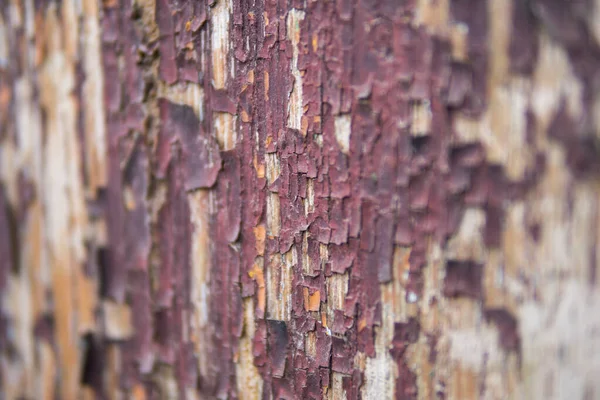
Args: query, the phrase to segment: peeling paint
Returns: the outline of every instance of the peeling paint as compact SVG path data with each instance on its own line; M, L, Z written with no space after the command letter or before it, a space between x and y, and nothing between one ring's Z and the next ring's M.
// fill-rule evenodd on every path
M272 3L223 0L184 2L171 0L22 2L13 0L0 7L0 290L0 380L6 398L359 398L445 399L594 397L599 392L595 359L600 236L597 174L598 76L597 6L546 2L421 0L401 3L357 1Z
M300 23L305 19L305 14L302 10L292 9L287 16L287 38L291 41L293 54L291 64L291 71L294 81L288 104L288 121L287 126L294 129L301 130L306 135L306 131L302 128L303 104L303 98L302 77L298 67L300 32Z

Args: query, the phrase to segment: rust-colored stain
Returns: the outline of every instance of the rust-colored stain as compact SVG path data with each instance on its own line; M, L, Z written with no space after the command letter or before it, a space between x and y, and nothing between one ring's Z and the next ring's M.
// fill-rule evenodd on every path
M254 231L255 238L256 242L255 247L257 255L261 255L260 256L264 255L265 250L266 236L266 229L264 224L260 224L262 225L257 226L253 229Z
M304 307L306 311L319 311L320 305L320 292L318 291L313 292L315 293L310 293L308 288L304 287L306 288L303 288L304 302Z

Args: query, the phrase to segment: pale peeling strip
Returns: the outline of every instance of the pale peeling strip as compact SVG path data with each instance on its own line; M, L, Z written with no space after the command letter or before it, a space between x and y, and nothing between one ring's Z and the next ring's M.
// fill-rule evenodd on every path
M335 116L334 127L335 137L341 151L345 154L349 154L350 145L351 127L351 116L347 114Z
M331 377L331 388L327 392L327 400L346 400L347 396L346 392L343 387L343 381L344 375L338 372L332 372Z
M279 284L281 277L281 256L274 254L266 264L266 284L267 306L267 317L271 319L276 319L275 316L277 315L279 300Z
M204 90L202 86L198 84L190 82L181 83L177 83L173 85L169 85L159 80L157 93L159 98L164 98L172 103L191 107L200 121L204 121Z
M531 92L531 86L528 81L514 77L504 84L495 87L492 92L488 111L491 137L487 142L487 157L489 161L502 163L508 177L513 180L522 180L527 168L533 165L534 158L526 141L527 117L527 111L529 107L529 96Z
M264 259L261 255L255 259L252 270L249 272L249 276L256 281L257 287L257 291L256 296L257 302L256 306L260 316L262 318L264 315L266 307L266 289L264 271Z
M468 340L461 340L465 335L471 337L478 336L480 332L475 329L476 325L480 323L482 318L480 306L471 300L464 298L456 298L448 301L444 315L443 330L450 340L450 354L452 359L473 367L479 365L482 355L475 352L466 351L469 344ZM482 346L479 342L471 346Z
M324 269L329 260L329 249L327 245L320 242L319 247L319 257L321 265L321 268ZM319 292L318 291L314 294L318 294Z
M35 34L35 7L34 0L23 0L25 11L25 18L24 25L26 35L28 38L33 39Z
M452 51L452 58L457 61L462 62L468 62L468 37L469 29L468 25L458 22L451 24L450 29L450 40Z
M490 89L489 105L484 115L479 119L474 119L461 115L457 115L454 120L454 125L460 142L465 143L481 141L486 150L486 156L488 161L502 165L508 177L513 180L519 180L523 178L525 173L533 164L535 160L529 147L526 142L526 113L529 107L531 87L528 81L517 78L507 79L504 85L497 85Z
M239 358L236 363L236 383L238 396L242 400L257 400L262 399L263 380L254 364L253 345L252 345L255 332L254 301L252 297L243 299L243 306L244 330L239 345Z
M448 0L418 0L413 21L417 26L424 25L430 32L440 34L444 33L446 31L450 13L450 6Z
M8 354L0 355L0 364L1 368L0 372L2 372L3 394L7 399L16 399L23 398L24 394L23 392L26 384L23 370L24 366L17 361L9 359Z
M57 258L53 258L51 264L53 271L54 314L56 323L55 328L56 342L58 346L58 364L61 376L61 397L67 399L77 399L78 387L80 380L81 363L82 359L79 349L76 323L77 319L77 308L75 300L75 292L71 273L76 265L71 257L59 253Z
M80 1L68 0L62 3L59 9L61 13L60 18L64 28L62 37L64 54L70 63L74 63L78 61L78 46L80 29L79 28L79 10L75 9L80 5Z
M18 160L19 168L26 173L27 179L31 180L37 195L29 208L28 217L24 225L24 231L25 241L21 249L21 259L31 281L32 311L34 318L37 318L46 306L46 291L50 286L50 273L44 236L43 208L41 202L43 168L42 163L42 142L41 111L34 103L32 96L32 89L30 77L26 75L15 83L16 117L17 132L19 145L14 161ZM7 171L11 178L10 184L15 184L17 166L15 169Z
M454 125L461 141L465 142L480 141L484 144L488 161L502 165L510 179L515 180L522 179L528 167L532 165L535 160L526 143L526 112L529 108L531 88L529 80L521 78L511 77L509 73L509 47L511 34L512 8L512 0L502 0L492 3L488 10L490 23L489 44L494 50L490 55L488 66L487 87L487 98L488 108L482 117L476 120L457 114Z
M59 356L59 366L61 373L61 397L68 399L77 398L81 359L78 347L78 316L80 305L76 302L77 292L76 269L83 268L81 264L85 259L85 249L84 244L87 221L85 201L80 172L81 164L80 153L76 127L77 104L73 94L75 83L75 72L74 59L67 56L63 48L62 37L69 43L69 38L78 34L68 30L77 26L68 20L58 21L56 5L52 4L48 8L44 25L47 49L47 55L40 72L40 100L47 114L46 129L46 144L44 156L44 186L45 232L49 249L52 274L56 324L55 330ZM73 14L63 10L68 18L76 18ZM74 6L63 3L64 9Z
M100 35L98 8L97 2L93 0L84 0L83 5L83 47L82 61L85 77L82 90L82 98L85 123L87 172L90 192L94 197L99 187L106 186L107 175L107 152L104 101L104 77L102 71Z
M489 61L487 78L488 82L488 87L491 91L495 87L502 84L507 77L509 64L510 60L508 51L512 32L512 16L513 0L497 0L490 3L487 8L489 27L489 37L488 35L489 48L494 50L488 52ZM488 90L488 97L490 93Z
M398 318L396 322L400 322L401 318L405 320L409 316L410 310L414 307L406 301L406 286L410 276L410 265L409 260L411 249L407 247L395 246L394 248L393 261L393 290L392 294L394 303L394 315Z
M302 272L306 275L312 275L313 267L314 269L314 264L308 254L308 238L310 237L310 233L307 231L303 231L301 255L302 259Z
M394 334L394 325L395 317L392 293L394 289L392 283L380 284L381 294L381 303L382 311L381 326L375 328L375 350L376 354L374 358L367 357L364 372L364 382L361 389L363 398L368 399L393 399L395 394L395 383L398 375L397 366L389 351L391 347Z
M482 277L483 291L485 294L484 303L487 308L499 307L500 308L509 306L510 296L506 289L507 281L504 266L504 256L500 248L492 248L488 250L483 269L483 279Z
M280 173L280 161L276 153L267 153L266 156L266 169L267 183L272 184L279 177Z
M230 42L229 37L230 20L232 7L231 0L218 0L217 4L211 8L210 23L211 21L211 39L212 79L213 86L217 89L225 89L228 79L228 64L229 46Z
M488 160L495 163L502 163L509 178L514 179L522 179L527 163L527 146L525 146L526 110L528 103L526 97L530 90L523 82L520 86L518 80L508 85L508 70L510 61L509 54L509 49L511 33L513 0L499 0L491 3L487 10L490 27L488 40L490 48L495 50L488 52L489 58L487 77L487 96L489 105L486 115L483 119L483 124L489 124L489 128L484 126L480 128L480 134L485 136L481 138L485 145Z
M500 360L491 361L487 360L485 364L485 375L482 376L482 384L485 388L485 397L491 399L518 398L518 383L521 379L520 367L517 355L512 352L507 354Z
M202 400L203 398L195 387L187 387L183 390L185 390L185 394L184 395L186 399L191 400Z
M25 225L24 234L25 238L21 253L22 266L27 272L31 283L32 313L36 319L46 312L50 311L46 299L46 295L51 286L51 272L48 263L48 257L45 244L43 221L43 210L40 202L36 199L35 203L31 205Z
M124 340L129 338L133 335L133 330L131 310L129 306L125 304L120 304L110 300L103 300L103 311L105 335L108 339L117 340Z
M34 104L32 83L30 74L26 74L21 78L17 79L14 86L15 100L16 105L15 109L18 110L15 114L18 140L18 151L16 155L18 166L26 170L28 176L33 182L38 190L42 177L42 151L43 147L42 142L41 114L39 108ZM14 171L6 171L16 177L17 173Z
M575 77L566 52L546 34L542 32L539 35L539 47L538 62L533 77L533 86L531 96L532 108L536 117L536 122L539 126L540 137L538 138L543 144L546 139L546 131L561 102L565 99L568 112L573 117L580 117L582 108L582 88L580 80Z
M413 20L413 24L417 26L424 26L431 33L446 38L450 41L452 52L452 58L457 61L468 62L468 37L469 29L467 24L451 20L450 4L449 0L418 0Z
M106 247L108 244L108 238L107 225L106 220L100 219L90 221L88 232L88 237L92 238L90 240L94 243L99 247Z
M256 172L258 178L264 178L266 169L265 164L265 160L258 160L258 154L260 150L260 143L258 131L258 127L255 125L253 135L255 139L254 143L253 166Z
M330 277L326 277L327 300L325 308L326 316L326 321L328 325L333 324L335 312L335 310L343 310L346 296L348 291L349 274L347 272L343 274L333 273Z
M355 355L353 360L353 364L354 368L359 370L364 371L366 367L366 357L365 353L361 351L357 351Z
M224 112L214 112L213 117L215 133L215 136L221 150L226 151L234 149L237 141L237 116Z
M279 292L280 298L280 309L281 319L285 321L289 321L291 317L292 299L292 284L293 268L297 265L298 261L297 255L296 246L293 246L287 253L283 254L283 262L282 267L280 288Z
M280 203L279 194L274 192L269 192L267 196L267 234L271 237L279 237L281 219L280 212ZM280 161L275 153L268 153L266 156L266 175L268 184L272 184L280 176Z
M119 344L111 343L107 347L106 354L107 352L103 381L105 385L107 397L110 399L121 400L125 398L121 389L120 390L121 373L122 371L121 366L123 365L121 352Z
M17 174L13 172L19 170L18 161L18 149L13 140L5 139L1 142L0 151L0 178L4 187L8 202L13 205L17 204L18 200Z
M280 212L280 201L278 193L269 192L267 196L267 234L271 237L278 237L280 233L280 227L281 219Z
M55 393L56 374L57 372L55 355L51 345L44 340L40 340L36 346L37 353L36 356L38 360L36 369L37 377L35 385L35 394L34 398L42 400L53 400Z
M191 220L194 230L192 236L191 291L191 302L192 306L190 322L190 335L198 360L199 371L202 376L208 376L210 367L210 361L208 357L210 348L209 312L210 276L211 257L210 250L210 214L211 208L209 191L201 189L188 193L188 198L191 215Z
M14 361L8 360L9 365L7 378L5 378L8 392L21 393L16 398L23 396L28 397L33 395L34 383L36 379L34 375L35 351L35 342L32 334L34 327L35 320L32 314L31 293L31 284L24 270L21 274L17 275L10 274L8 278L7 287L2 300L3 304L7 304L8 306L6 311L13 322L14 334L13 340L16 346L19 359ZM15 387L11 387L13 383Z
M450 375L451 379L447 386L446 391L447 399L452 400L476 400L480 398L480 378L478 371L459 365L450 367L452 368Z
M428 255L428 261L423 271L424 282L423 295L423 300L421 303L421 313L420 318L421 328L424 332L436 335L440 329L441 323L441 316L440 309L446 306L446 300L442 294L442 290L444 274L445 258L440 244L431 239L429 246ZM424 368L429 368L425 365Z
M432 114L430 102L429 100L423 100L412 105L411 110L411 121L410 132L412 136L425 136L429 134L431 129L432 119Z
M448 259L460 260L462 261L471 260L477 262L484 262L486 255L486 247L483 238L483 229L485 228L486 218L485 211L479 208L467 208L464 213L458 231L449 240L446 247L445 254Z
M420 335L418 342L408 347L406 355L407 363L416 375L418 399L426 400L435 398L435 384L436 372L435 365L431 364L429 360L430 352L430 347L425 336L424 335Z
M10 4L7 8L8 20L8 25L17 28L21 28L24 20L23 13L24 13L22 1L20 0L10 0Z
M314 360L317 356L317 352L316 341L317 339L315 331L310 331L306 334L305 339L305 345L304 349L307 356L313 358Z
M304 112L303 107L303 98L302 75L298 68L299 47L300 37L300 23L305 17L305 12L297 9L291 9L287 16L287 35L292 44L292 52L291 71L294 81L288 104L288 127L302 131L303 134L306 135L306 130L302 128L302 117Z
M306 198L304 201L305 215L308 216L309 214L314 212L315 208L315 201L314 203L315 198L314 185L314 178L308 178L307 181L307 193Z
M267 311L267 315L269 319L284 321L289 321L291 316L292 274L294 265L297 265L297 257L296 246L292 246L290 250L283 255L274 255L267 264L266 279Z
M11 204L16 205L18 201L17 171L22 170L26 173L27 178L31 179L37 191L39 191L42 178L42 143L41 112L33 103L33 91L30 74L24 73L22 77L15 80L14 85L15 116L17 138L16 142L9 138L4 139L0 148L0 178L4 184L8 199ZM0 105L7 107L11 96L10 89L0 93Z
M47 35L52 36L48 56L40 74L40 96L43 106L47 112L47 142L44 157L46 164L44 168L44 177L45 209L50 211L46 213L49 233L48 240L51 247L61 247L65 237L71 238L70 246L73 250L73 254L78 261L85 261L84 235L87 218L82 180L79 174L81 161L76 129L76 119L77 103L72 94L75 82L74 67L64 55L60 46L61 23L56 18L55 7L51 6L48 13L46 28Z
M321 134L314 134L313 137L316 144L321 148L322 148L324 143L323 140L323 135ZM306 117L302 117L304 122L305 120L306 122ZM303 129L305 129L304 126L303 124Z
M364 382L362 388L362 394L365 399L394 399L397 364L392 358L387 348L381 348L375 358L366 358L366 367L364 373ZM382 334L378 333L376 337L376 343Z
M527 225L525 219L525 203L520 201L511 204L506 207L502 240L503 277L507 291L512 294L511 298L515 298L523 294L523 288L519 287L519 278L535 260L531 260L530 241L530 236L527 231Z

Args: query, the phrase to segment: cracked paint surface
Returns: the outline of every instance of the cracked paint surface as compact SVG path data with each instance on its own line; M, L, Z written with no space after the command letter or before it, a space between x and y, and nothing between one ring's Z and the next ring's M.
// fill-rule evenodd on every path
M104 0L8 0L0 4L0 389L5 398L129 398L354 399L359 398L438 399L599 397L599 303L600 236L600 88L599 2L440 0L376 1Z

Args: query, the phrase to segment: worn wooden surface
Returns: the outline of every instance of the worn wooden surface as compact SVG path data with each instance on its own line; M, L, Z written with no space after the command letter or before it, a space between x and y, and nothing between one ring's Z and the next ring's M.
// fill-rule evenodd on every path
M600 2L545 0L335 0L2 0L0 14L0 399L207 399L211 398L274 399L316 398L339 399L600 399L600 286Z

